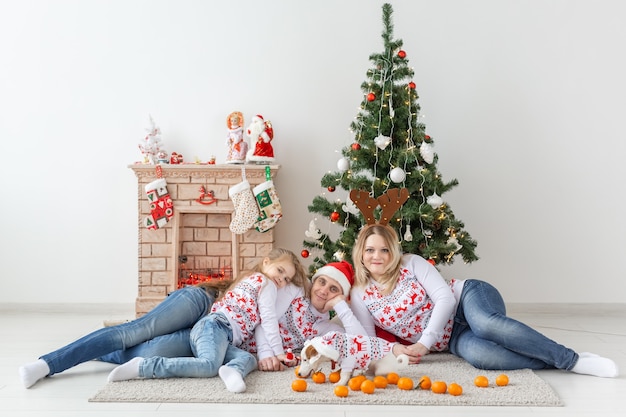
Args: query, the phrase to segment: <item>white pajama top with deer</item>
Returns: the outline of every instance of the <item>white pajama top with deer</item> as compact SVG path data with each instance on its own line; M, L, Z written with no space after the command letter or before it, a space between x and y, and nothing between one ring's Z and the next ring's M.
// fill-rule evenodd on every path
M375 335L375 325L400 338L413 343L419 342L429 349L435 351L447 351L456 311L464 281L451 280L448 284L435 267L418 255L405 254L402 259L399 278L393 291L387 295L382 294L382 286L373 279L366 287L353 287L351 293L351 306L356 316L371 337Z
M283 354L282 342L278 332L278 318L276 312L277 286L261 273L256 273L243 279L233 288L225 293L223 297L212 305L211 312L218 312L224 314L230 322L233 334L232 345L239 346L245 341L253 337L255 328L259 325L263 326L270 345Z
M296 350L300 349L304 346L304 342L322 334L333 331L342 332L346 331L357 334L365 334L365 330L353 313L346 301L341 301L334 306L334 310L341 324L331 321L329 313L321 313L311 304L309 299L303 295L293 299L284 315L279 318L279 331L283 341L283 346L285 350L289 349ZM256 351L259 359L263 359L272 355L268 348L263 328L258 327L255 333L255 338L248 343L244 349L251 351Z
M392 349L394 344L380 338L363 335L359 335L337 332L330 332L321 336L320 343L333 349L339 353L339 358L338 363L342 369L351 370L358 369L363 370L367 370L371 362L382 358L388 354Z

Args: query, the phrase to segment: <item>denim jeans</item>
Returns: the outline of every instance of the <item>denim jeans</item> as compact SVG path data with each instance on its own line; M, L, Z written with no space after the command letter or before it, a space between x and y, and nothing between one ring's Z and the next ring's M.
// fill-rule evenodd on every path
M216 376L221 365L227 365L237 370L244 377L257 368L257 361L253 355L232 345L233 332L228 320L222 313L212 313L199 321L192 329L190 335L191 347L195 357L180 357L176 358L154 357L144 359L140 365L139 376L145 378L197 377L199 378Z
M83 362L99 358L119 350L124 350L159 336L169 334L182 329L189 329L203 317L207 314L214 301L213 297L200 287L185 287L172 293L146 315L132 321L115 326L103 328L89 334L62 348L41 357L48 365L50 369L50 375L61 372ZM181 345L177 345L176 349L181 349ZM161 347L166 346L159 343Z
M477 280L467 280L464 284L456 315L449 346L450 352L464 359L477 368L484 369L512 370L525 368L534 369L546 369L555 368L569 370L577 363L578 355L575 351L559 344L526 325L506 316L505 304L498 290L488 283Z

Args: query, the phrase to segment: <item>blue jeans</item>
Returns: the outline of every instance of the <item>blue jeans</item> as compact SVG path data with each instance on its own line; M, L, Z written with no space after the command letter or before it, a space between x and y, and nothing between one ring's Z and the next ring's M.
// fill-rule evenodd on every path
M212 313L199 321L192 329L190 335L191 347L195 357L180 357L176 358L154 357L144 359L141 363L138 376L145 378L196 377L200 378L217 376L220 366L227 365L235 369L244 377L257 368L257 361L253 355L232 345L233 332L228 320L222 313Z
M129 349L136 345L159 336L190 328L203 317L207 314L214 301L213 297L200 287L185 287L172 293L146 315L132 321L115 326L103 328L89 334L64 347L41 357L48 365L50 369L50 375L61 372L83 362L99 358L106 358L108 354L116 351ZM182 345L176 345L176 349L180 350ZM159 343L162 349L167 345ZM159 347L153 344L152 349Z
M569 370L577 363L578 355L575 351L559 344L526 325L506 316L505 304L498 290L488 283L477 280L467 280L464 284L449 344L450 352L464 359L478 369L509 370L526 368L533 369L546 369L555 368Z

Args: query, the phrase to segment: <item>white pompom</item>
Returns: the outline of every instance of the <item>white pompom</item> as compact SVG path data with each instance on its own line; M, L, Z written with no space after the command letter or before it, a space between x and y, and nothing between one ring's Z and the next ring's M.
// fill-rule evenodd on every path
M350 163L348 159L344 157L337 162L337 167L339 170L339 171L343 172L347 171L350 167Z
M390 179L395 183L400 183L404 181L406 177L406 173L405 172L402 168L396 167L390 171Z
M420 146L420 154L426 163L431 164L434 160L434 153L431 145L428 143L424 141Z

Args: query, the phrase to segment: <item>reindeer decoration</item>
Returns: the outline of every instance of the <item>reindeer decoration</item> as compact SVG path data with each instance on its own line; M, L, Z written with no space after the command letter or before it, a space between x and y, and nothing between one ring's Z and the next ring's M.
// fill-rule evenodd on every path
M350 198L359 209L363 215L367 225L375 224L374 212L379 205L381 208L381 214L378 223L382 225L387 225L393 216L397 211L408 199L410 195L407 188L394 188L388 190L377 198L371 197L367 191L359 190L350 190Z

